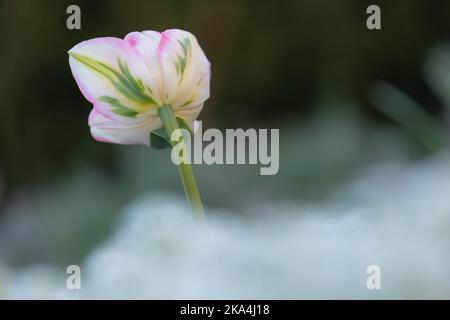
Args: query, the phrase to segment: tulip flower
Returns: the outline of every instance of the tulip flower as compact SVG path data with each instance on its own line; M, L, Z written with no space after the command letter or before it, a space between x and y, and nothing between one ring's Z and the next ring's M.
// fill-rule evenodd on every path
M194 35L186 31L175 29L171 29L160 33L155 31L131 32L123 39L111 37L96 38L79 43L68 52L71 70L78 86L84 96L93 106L88 121L93 138L98 141L121 144L130 144L151 145L151 134L163 130L169 138L173 131L181 127L192 127L210 93L210 64ZM187 164L180 164L179 168L184 188L188 199L199 216L203 215L203 208L191 166Z

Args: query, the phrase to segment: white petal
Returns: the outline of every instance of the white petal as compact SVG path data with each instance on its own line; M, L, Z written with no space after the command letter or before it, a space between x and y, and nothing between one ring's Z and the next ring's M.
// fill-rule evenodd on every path
M210 96L210 64L199 45L195 36L188 32L175 29L164 31L161 35L161 41L159 45L159 51L161 64L164 75L165 102L171 105L176 110L181 108L201 105Z
M203 104L200 104L200 105L182 108L179 108L179 109L175 111L175 115L178 117L182 118L184 120L188 123L193 123L197 118L201 110L202 110Z
M161 33L154 31L146 31L142 32L131 32L123 39L135 48L145 64L147 68L145 70L148 75L148 81L160 106L164 98L164 78L158 54L158 48L161 37Z
M117 106L121 106L139 113L144 112L159 105L158 97L153 96L151 92L155 81L147 70L146 64L137 50L127 41L121 39L108 37L110 38L98 38L82 42L77 45L69 51L70 57L69 62L75 79L84 96L93 104L99 103L98 111L104 115L121 122L130 122L128 118L117 112ZM105 96L110 98L108 103L102 100ZM127 78L124 69L129 73ZM110 101L116 101L115 106Z
M99 142L104 142L128 145L134 144L150 146L149 137L150 132L162 126L160 119L157 117L152 117L143 122L129 123L120 123L105 117L93 109L89 116L89 124L92 136Z

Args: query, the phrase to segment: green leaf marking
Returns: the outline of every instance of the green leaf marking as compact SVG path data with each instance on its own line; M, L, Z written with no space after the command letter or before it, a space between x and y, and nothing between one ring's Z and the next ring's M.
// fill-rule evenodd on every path
M86 56L70 52L69 55L93 72L111 82L116 89L125 97L133 101L143 105L157 105L157 104L152 96L152 93L149 87L144 85L141 79L133 77L128 67L128 65L118 58L117 62L119 70L116 69L100 61L90 58ZM117 103L111 100L107 103L113 104L117 106L118 101L115 99ZM115 108L115 110L123 110L121 107L131 110L132 109L122 106L119 108Z
M111 108L111 111L119 115L121 115L126 117L130 117L135 118L138 114L137 112L123 105L116 99L112 97L108 96L100 96L98 100L109 104Z
M175 63L176 71L178 76L180 76L180 82L182 81L183 77L187 64L188 56L190 52L191 48L191 42L189 38L186 38L182 40L178 40L179 43L182 49L182 54L178 55L178 59Z

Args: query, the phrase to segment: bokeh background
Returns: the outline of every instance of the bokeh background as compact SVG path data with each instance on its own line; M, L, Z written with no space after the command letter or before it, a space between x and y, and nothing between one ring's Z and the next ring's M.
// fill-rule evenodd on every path
M449 141L450 73L450 2L446 0L344 1L279 1L191 0L66 1L2 0L0 4L0 26L3 31L0 59L0 298L193 298L418 298L450 298L450 164ZM120 37L137 30L162 30L176 27L194 32L212 64L212 94L200 116L204 128L280 128L280 172L274 176L259 176L259 166L198 166L194 168L211 223L209 231L198 230L185 205L176 167L169 160L170 152L98 143L91 139L86 121L91 107L78 90L69 70L67 50L83 40L106 35ZM65 289L66 266L75 264L87 272L84 289L76 292ZM367 265L379 264L386 276L384 289L374 292L365 287ZM377 3L382 9L382 30L370 31L366 28L366 7ZM81 30L66 29L66 8L73 3L81 6Z

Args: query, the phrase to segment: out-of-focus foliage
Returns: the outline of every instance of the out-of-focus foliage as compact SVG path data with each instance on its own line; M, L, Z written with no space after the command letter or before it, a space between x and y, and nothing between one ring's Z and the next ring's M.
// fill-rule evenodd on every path
M436 118L429 114L423 107L396 88L386 83L379 83L372 89L372 97L374 105L378 110L394 120L408 133L426 148L431 151L439 150L447 145L449 140L445 133L447 133L443 125L438 122Z
M450 46L447 44L432 49L429 54L427 58L424 70L427 80L430 86L434 91L440 98L446 108L447 115L450 111ZM444 119L448 122L447 118Z

